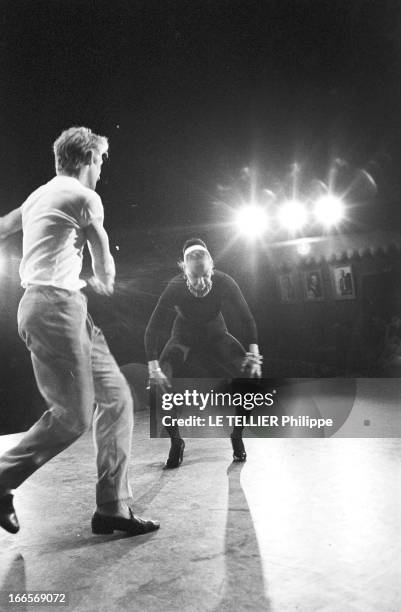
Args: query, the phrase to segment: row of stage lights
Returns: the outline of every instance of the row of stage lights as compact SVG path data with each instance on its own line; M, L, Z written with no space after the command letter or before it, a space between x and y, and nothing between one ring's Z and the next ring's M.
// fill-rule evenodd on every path
M343 200L338 196L327 194L318 199L314 204L311 210L304 204L298 200L291 200L284 203L278 208L274 216L269 215L265 208L259 205L255 204L244 206L237 211L235 221L237 228L240 233L250 237L259 237L274 226L281 228L292 234L302 231L309 223L317 223L327 229L337 226L345 218L345 208Z

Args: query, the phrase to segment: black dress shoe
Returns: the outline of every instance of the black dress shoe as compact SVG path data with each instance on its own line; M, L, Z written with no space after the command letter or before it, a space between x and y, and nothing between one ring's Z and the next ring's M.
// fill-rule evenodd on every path
M9 532L14 534L18 532L20 528L18 520L13 504L13 494L8 494L0 497L0 526Z
M172 439L168 459L166 460L164 468L167 469L172 469L176 468L180 466L183 460L183 456L185 445L184 439L178 438L176 439Z
M146 520L134 515L131 509L129 509L130 517L129 519L123 517L102 515L97 512L94 513L91 524L93 534L112 534L114 530L127 532L132 535L139 535L148 533L153 531L159 529L160 525L157 521Z
M242 438L240 437L234 437L231 433L231 437L230 435L233 451L233 461L236 462L242 462L246 461L247 456L243 442Z

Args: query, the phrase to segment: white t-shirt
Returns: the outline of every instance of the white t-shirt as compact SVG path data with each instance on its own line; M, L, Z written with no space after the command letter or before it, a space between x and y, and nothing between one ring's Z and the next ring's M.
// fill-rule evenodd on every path
M83 287L87 283L79 278L82 269L83 249L86 242L84 228L95 219L103 220L104 212L100 196L94 191L82 185L78 179L68 176L57 175L51 180L34 191L22 205L23 247L23 256L20 266L21 285L25 288L29 285L49 285L74 291Z

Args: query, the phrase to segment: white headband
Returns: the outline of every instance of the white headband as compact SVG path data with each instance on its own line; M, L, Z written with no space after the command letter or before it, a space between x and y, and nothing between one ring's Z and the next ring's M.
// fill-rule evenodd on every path
M208 253L209 253L208 249L204 247L205 246L199 244L195 244L188 247L184 252L184 258L190 253L196 250L202 250Z

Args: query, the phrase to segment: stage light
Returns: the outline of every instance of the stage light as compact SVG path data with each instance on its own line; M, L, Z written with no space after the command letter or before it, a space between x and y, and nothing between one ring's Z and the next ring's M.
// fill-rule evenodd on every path
M314 212L317 221L326 226L331 226L340 222L344 217L344 203L339 197L329 194L323 196L316 202Z
M285 228L290 231L295 231L299 230L303 228L307 221L307 211L304 205L300 202L296 200L292 200L287 202L282 205L278 213L279 223Z
M297 251L299 255L306 256L310 253L311 249L311 246L309 242L301 242L297 247Z
M250 205L242 208L237 212L235 222L240 233L250 237L258 237L268 228L268 218L266 212L261 206L254 205Z

